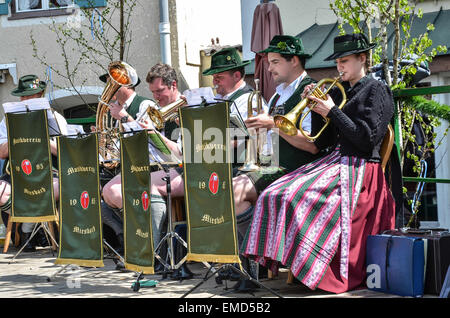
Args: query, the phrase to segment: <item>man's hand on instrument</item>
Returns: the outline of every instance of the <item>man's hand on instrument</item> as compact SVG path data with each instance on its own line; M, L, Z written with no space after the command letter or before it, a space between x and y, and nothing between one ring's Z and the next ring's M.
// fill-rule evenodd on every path
M154 130L155 128L151 120L145 119L147 120L145 120L138 122L140 126L144 129L150 129ZM154 131L149 131L149 133L154 133Z
M273 117L272 117L265 113L254 116L253 116L245 120L245 125L246 123L247 128L253 128L257 129L264 128L268 130L271 129L275 127L275 123L274 122Z
M109 107L111 115L111 116L117 120L119 120L123 117L128 115L128 114L124 108L116 102L112 102Z

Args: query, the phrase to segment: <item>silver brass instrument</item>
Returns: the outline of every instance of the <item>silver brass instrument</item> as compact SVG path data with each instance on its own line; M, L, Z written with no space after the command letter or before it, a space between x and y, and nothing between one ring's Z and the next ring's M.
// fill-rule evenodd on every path
M302 116L299 123L299 130L309 141L314 142L323 132L329 124L330 120L329 118L324 118L325 123L321 130L314 136L311 136L303 130L302 125L303 122L306 117L317 104L306 97L304 97L287 115L274 115L275 126L285 133L291 136L297 135L296 123L299 117ZM343 99L339 107L341 110L347 101L344 87L339 82L342 76L342 72L337 78L326 78L319 81L307 96L312 95L320 99L325 100L327 99L326 95L333 86L336 86L340 89ZM324 93L321 89L321 86L326 83L330 83L330 85ZM309 109L306 113L302 115L303 111L307 106Z
M178 116L178 109L186 104L186 102L184 99L180 99L158 109L152 107L148 107L147 112L149 117L155 126L156 129L163 129L165 122L173 120Z
M116 127L114 118L109 114L109 103L117 91L122 87L129 87L134 86L138 80L136 70L126 63L121 61L116 61L109 64L108 69L108 74L109 74L106 85L99 100L96 115L96 131L100 132L99 139L99 152L105 162L103 163L106 168L113 168L117 166L120 158L120 152L117 145L119 131L122 129L120 124L118 128Z
M259 136L255 129L248 129L250 137L247 142L245 157L245 161L243 165L239 169L240 171L244 171L248 172L252 171L256 171L260 169L260 165L259 154L261 151L261 147L263 144L261 136ZM255 90L249 95L247 103L247 118L253 117L253 98L256 97L256 111L258 115L262 113L262 98L261 93L259 90L259 79L255 79Z

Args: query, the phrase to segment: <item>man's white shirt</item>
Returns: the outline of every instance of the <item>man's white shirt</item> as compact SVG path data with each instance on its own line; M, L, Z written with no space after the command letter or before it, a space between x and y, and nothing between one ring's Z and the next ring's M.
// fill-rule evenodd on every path
M159 107L154 101L150 100L143 100L139 106L139 110L137 114L136 115L136 120L142 121L150 119L149 118L147 111L148 107L150 107L159 108ZM125 102L122 107L126 110L127 110L133 101L137 94L135 91ZM150 121L152 128L155 128L153 123L154 122Z
M239 112L239 113L244 121L248 118L248 95L252 93L250 92L242 95L235 99L233 104L231 107L231 114L235 114ZM271 130L267 131L266 142L263 147L263 154L271 154L271 146L269 141L271 140ZM235 93L239 90L242 89L247 85L244 81L237 89L223 96L218 93L215 98L227 100ZM257 97L253 96L252 102L253 114L255 117L257 114ZM268 106L262 97L262 113L268 113ZM243 139L238 139L237 148L242 147Z
M276 103L275 107L281 105L284 103L291 97L302 81L306 77L307 73L304 71L301 75L288 85L287 86L285 82L281 84L276 87L276 94L273 95L268 104L271 105L273 100L277 94L280 96ZM302 123L302 129L308 132L311 132L311 111ZM308 108L304 109L304 113L310 109Z

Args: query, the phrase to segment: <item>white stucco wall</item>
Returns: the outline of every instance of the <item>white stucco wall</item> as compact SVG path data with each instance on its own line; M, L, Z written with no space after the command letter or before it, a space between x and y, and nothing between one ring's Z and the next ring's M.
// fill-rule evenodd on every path
M240 0L229 0L225 1L217 0L176 0L176 7L178 39L177 40L179 53L178 55L179 69L187 83L189 88L197 88L199 85L199 68L195 66L189 66L188 63L195 64L200 64L200 50L207 48L211 43L211 38L219 38L220 45L238 45L242 44L241 18L241 11Z
M64 61L61 55L61 50L56 41L56 37L48 28L54 21L63 28L75 27L69 23L72 16L61 16L53 18L35 18L16 20L9 20L4 14L0 19L0 64L9 63L16 63L18 77L28 74L35 74L45 80L46 67L42 65L34 58L29 32L33 32L41 57L45 56L51 65L61 70L64 70ZM160 60L160 52L158 24L159 20L159 0L138 0L131 23L132 29L132 41L125 60L135 68L143 83L137 87L137 93L146 96L151 96L145 81L146 75L151 66ZM83 76L78 77L75 86L81 85L82 78L88 79L84 85L90 87L105 86L102 82L98 80L98 75L104 73L97 65L81 64L79 71ZM7 76L7 82L0 85L0 99L2 103L8 101L15 101L18 99L10 95L10 91L15 87L11 77ZM52 72L53 80L56 85L68 87L69 83ZM87 31L85 35L87 40L93 42L89 29L82 29ZM118 13L112 23L118 30L119 26ZM102 22L106 31L106 21ZM105 68L109 62L105 58ZM70 47L67 51L72 55ZM99 8L100 12L105 8Z

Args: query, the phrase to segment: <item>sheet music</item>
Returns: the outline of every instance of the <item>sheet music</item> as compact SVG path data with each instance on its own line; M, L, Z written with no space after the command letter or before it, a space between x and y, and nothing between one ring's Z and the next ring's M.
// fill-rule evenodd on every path
M139 131L143 130L142 125L141 127L137 121L130 121L132 122L123 123L122 126L125 132L128 132ZM127 134L128 135L123 135L125 136L129 135Z
M214 103L216 102L215 97L213 91L211 87L199 87L201 88L197 88L186 90L182 93L186 98L188 105L198 105L205 101L208 103Z
M156 162L163 163L176 163L178 164L182 162L181 158L177 157L172 151L168 154L162 153L156 146L150 138L149 139L149 146L150 162L152 163ZM155 133L159 134L159 133L155 131Z
M49 132L50 136L57 135L67 135L67 123L63 116L58 113L50 108L49 101L45 98L36 98L32 99L18 102L13 102L3 103L3 109L5 113L20 113L29 111L46 109L48 118Z
M236 113L231 113L230 116L230 127L236 128L240 130L245 136L249 136L249 134L247 128L240 115Z
M82 125L67 124L67 134L70 135L84 134L85 132Z
M173 153L169 154L165 154L160 151L149 137L149 145L148 147L150 159L150 163L154 163L158 162L163 163L181 163L181 159L176 157ZM125 123L122 125L125 131L128 132L138 131L142 131L143 129L136 121L132 121L132 122ZM159 133L155 131L155 133L159 134ZM128 135L130 134L126 134L124 136Z

